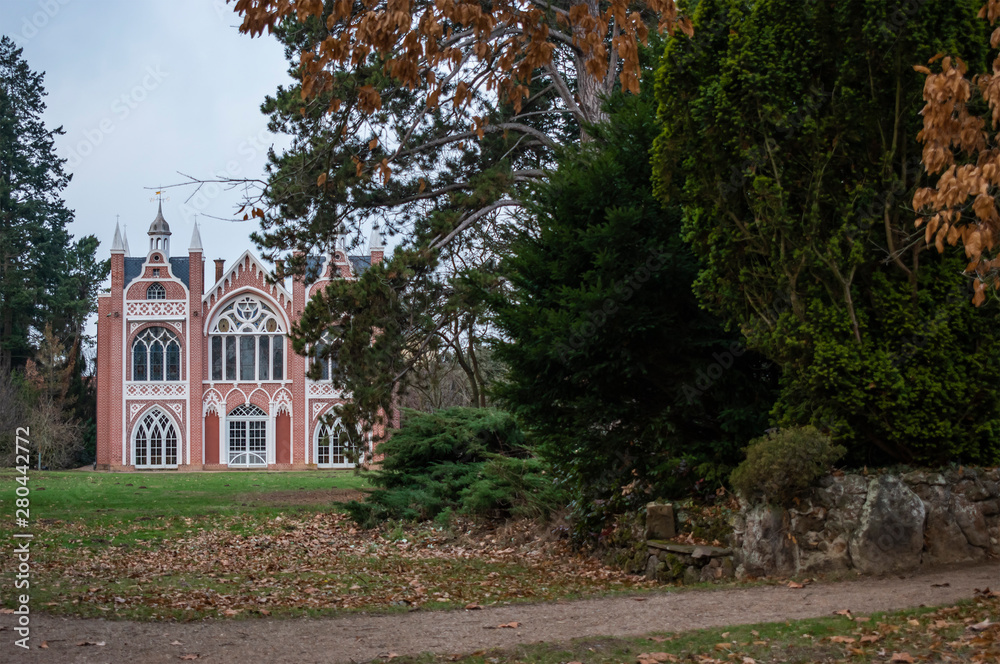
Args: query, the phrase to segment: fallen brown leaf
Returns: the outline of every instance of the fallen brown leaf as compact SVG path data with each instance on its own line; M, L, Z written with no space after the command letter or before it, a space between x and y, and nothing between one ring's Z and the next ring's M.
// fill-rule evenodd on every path
M178 659L190 661L191 660L195 660L200 658L200 654L195 653L183 654L185 655L178 656Z
M797 582L792 581L788 583L787 587L793 589L801 589L805 587L804 584L797 583Z
M39 648L44 649L48 649L49 645L48 647L47 641L43 641L39 646Z
M916 660L909 654L905 652L894 652L889 661L892 662L900 662L910 664L914 663Z
M516 628L520 626L520 622L508 622L510 623L505 623L498 625L498 628Z
M857 640L855 638L838 635L834 635L829 638L830 641L834 643L840 643L851 644Z
M467 610L481 610L483 607L476 603L469 603L471 604L467 604L464 608Z
M975 631L982 631L995 624L987 618L981 622L968 626L968 629Z

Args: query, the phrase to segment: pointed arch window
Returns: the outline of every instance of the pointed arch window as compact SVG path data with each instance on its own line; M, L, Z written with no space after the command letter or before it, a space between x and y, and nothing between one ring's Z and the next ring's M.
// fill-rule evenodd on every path
M242 381L252 382L284 380L285 329L281 318L270 305L253 295L241 295L227 303L218 313L209 328L210 338L209 349L210 355L211 381Z
M339 365L335 356L329 349L331 344L329 334L324 334L320 341L311 347L309 354L309 359L310 365L320 365L318 381L325 382L330 380L334 370Z
M153 408L140 421L135 430L133 437L133 463L138 468L159 468L176 467L178 463L177 453L178 449L178 439L177 430L169 416L159 408Z
M180 344L177 336L165 328L158 326L154 326L145 329L137 335L132 345L132 381L180 381Z
M341 424L338 420L331 423L323 423L317 427L316 444L316 462L319 467L332 468L346 468L354 466L351 452L355 449Z
M146 295L146 300L162 300L166 299L166 295L165 288L159 283L153 283L147 288Z

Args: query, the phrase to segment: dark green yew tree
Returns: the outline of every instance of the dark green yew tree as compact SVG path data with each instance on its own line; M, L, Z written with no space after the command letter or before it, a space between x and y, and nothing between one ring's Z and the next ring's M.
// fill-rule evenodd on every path
M928 252L909 205L915 188L929 184L919 165L920 146L916 143L923 78L911 68L941 51L960 56L975 70L985 67L985 23L974 18L982 1L846 0L834 3L811 0L701 0L695 10L695 38L670 40L657 76L658 111L664 127L654 149L656 181L661 199L683 206L685 236L701 262L696 288L702 303L745 334L751 345L781 367L781 392L773 413L779 425L813 424L832 432L856 464L895 461L920 463L965 462L996 463L1000 447L1000 323L996 309L963 306L971 296L960 251Z
M648 150L658 131L650 84L641 96L614 94L606 106L609 122L592 127L593 142L562 153L557 171L533 193L531 208L537 223L519 236L502 268L511 289L496 305L496 320L502 332L498 353L510 370L500 393L571 488L585 528L597 524L603 514L658 497L688 491L701 478L711 491L737 461L744 442L763 431L772 401L770 370L758 354L745 351L738 333L726 333L714 316L700 309L691 288L699 264L681 238L678 208L664 209L653 196Z
M47 129L41 118L45 106L42 74L31 71L12 39L3 36L0 40L0 360L15 369L23 367L30 358L46 324L51 324L54 333L68 347L77 347L86 316L94 309L98 287L107 273L109 263L96 261L97 239L90 235L74 242L66 227L74 213L66 208L59 192L69 183L70 175L63 171L64 160L56 156L53 138L63 133L61 128Z

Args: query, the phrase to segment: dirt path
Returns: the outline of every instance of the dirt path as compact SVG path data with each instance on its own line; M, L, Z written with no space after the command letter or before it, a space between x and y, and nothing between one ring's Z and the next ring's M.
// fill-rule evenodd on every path
M972 597L975 588L1000 587L1000 564L945 569L908 576L811 585L802 590L774 587L646 594L641 601L628 597L500 607L474 611L422 612L385 616L356 615L329 619L252 620L187 623L148 623L71 619L33 615L30 652L12 645L12 615L1 615L0 662L48 663L101 662L154 664L179 661L181 654L197 653L207 662L250 664L261 663L363 662L393 652L400 654L436 653L466 653L481 649L544 641L556 642L584 636L636 635L659 630L668 631L824 616L845 608L856 614L918 606L943 604ZM500 623L520 622L518 629L496 629ZM105 642L105 646L76 646L80 641ZM43 640L48 641L48 650L37 649Z

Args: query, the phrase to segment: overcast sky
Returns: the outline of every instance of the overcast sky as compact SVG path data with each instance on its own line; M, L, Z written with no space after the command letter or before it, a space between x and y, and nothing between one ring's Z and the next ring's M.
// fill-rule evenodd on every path
M47 108L43 118L50 129L62 124L66 133L56 141L57 153L68 160L72 181L63 193L67 206L76 212L70 231L77 237L93 233L100 241L99 258L108 258L117 215L126 229L132 256L145 255L148 245L147 228L157 212L151 188L183 181L178 172L206 179L216 174L261 177L268 147L287 145L287 138L269 135L259 107L264 97L289 80L283 50L275 39L266 36L253 39L238 33L239 18L223 0L1 0L0 32L16 40L31 70L44 72ZM238 192L208 191L187 200L194 188L168 190L162 209L172 231L171 254L186 256L196 214L232 218L241 198ZM224 258L230 263L252 245L249 238L255 222L226 222L199 216L207 269L214 276L213 258Z

